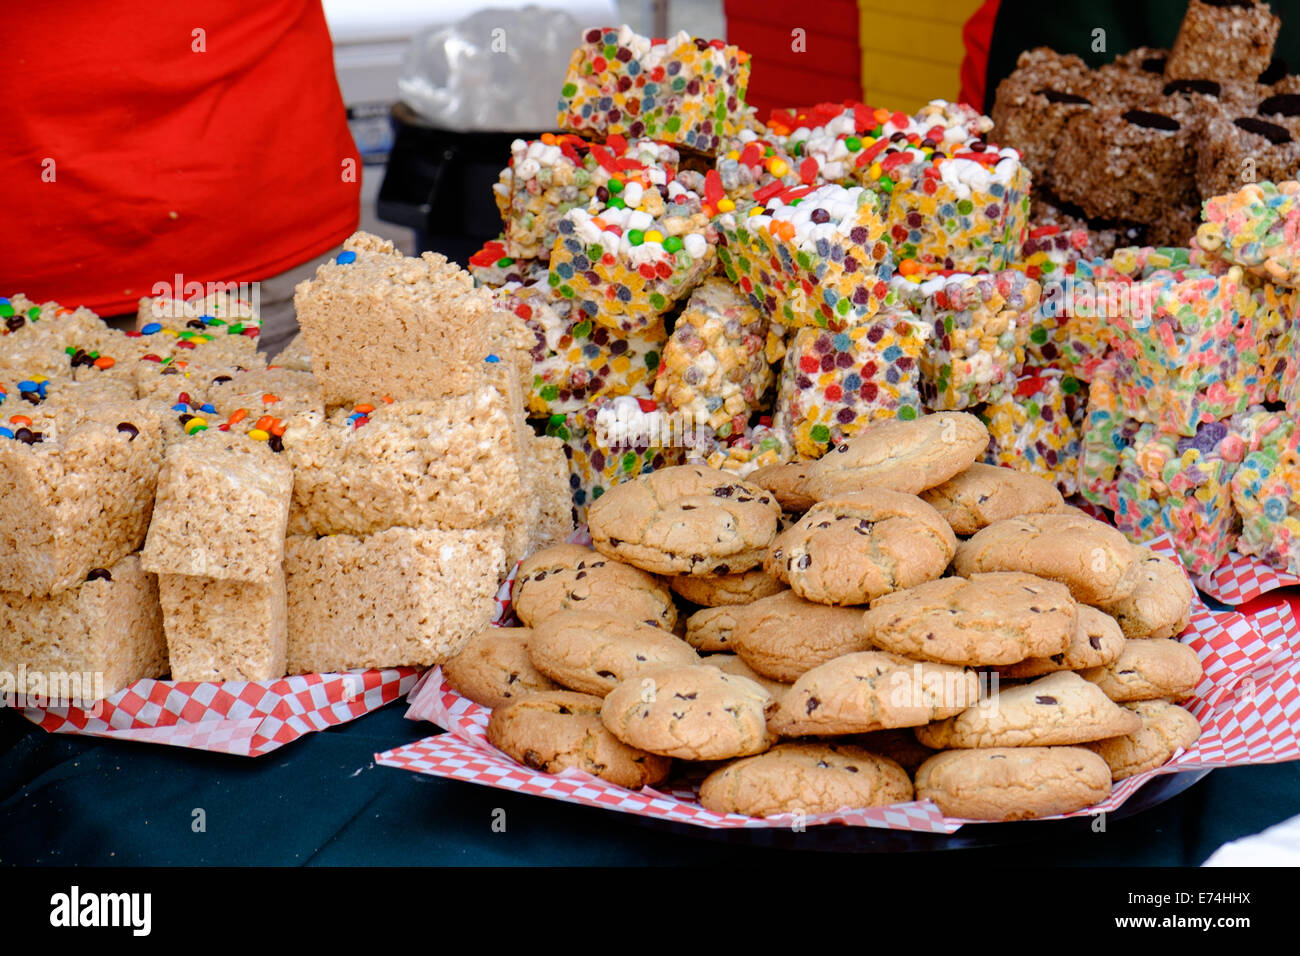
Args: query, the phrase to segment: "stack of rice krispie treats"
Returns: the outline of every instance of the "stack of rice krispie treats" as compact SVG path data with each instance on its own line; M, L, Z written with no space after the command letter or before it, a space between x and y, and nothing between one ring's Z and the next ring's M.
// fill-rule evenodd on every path
M567 464L559 440L537 436L526 424L523 392L529 367L523 323L498 311L493 296L441 256L408 259L384 241L360 232L296 292L301 335L285 365L268 365L255 348L260 322L247 305L226 296L142 300L135 330L115 332L90 313L17 297L0 300L6 331L0 341L0 460L5 506L0 585L0 671L33 675L63 672L103 674L95 693L106 696L138 678L169 675L180 681L267 680L290 674L367 667L435 664L453 653L494 614L497 585L513 562L573 531Z

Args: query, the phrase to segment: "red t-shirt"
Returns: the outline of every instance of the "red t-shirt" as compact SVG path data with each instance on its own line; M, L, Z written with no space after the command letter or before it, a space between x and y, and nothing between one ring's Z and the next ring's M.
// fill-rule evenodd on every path
M22 292L35 300L87 306L103 314L131 312L157 281L244 282L268 278L322 253L346 238L358 226L360 165L334 72L332 44L319 0L187 0L183 3L129 0L93 4L79 0L10 4L0 40L0 131L0 297Z

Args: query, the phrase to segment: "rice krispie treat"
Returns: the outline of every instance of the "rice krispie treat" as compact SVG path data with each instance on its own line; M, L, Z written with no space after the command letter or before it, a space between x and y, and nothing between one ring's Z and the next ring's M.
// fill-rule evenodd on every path
M662 368L654 383L654 398L662 405L707 425L716 432L726 431L722 438L743 429L751 414L758 409L773 378L768 355L782 347L778 339L769 349L769 324L766 316L747 301L731 283L717 277L706 280L691 294L663 351Z
M392 527L474 528L508 516L520 503L525 488L519 460L524 435L509 401L498 388L483 386L463 395L437 400L392 402L338 409L326 417L312 412L294 418L283 436L284 450L294 471L293 503L300 521L319 534L369 534Z
M574 208L559 221L557 239L551 251L549 283L561 297L574 300L574 311L624 334L657 327L668 308L691 291L713 266L717 235L696 194L674 181L668 185L666 201L657 189L647 189L636 195L628 188L622 194L626 198L619 207L607 206L596 213Z
M284 572L278 565L270 579L262 582L223 580L166 573L159 575L158 584L172 680L187 682L277 680L286 674L287 610Z
M639 331L620 334L575 308L574 301L559 296L544 283L520 284L508 283L497 291L497 299L524 327L530 339L529 360L529 382L525 394L529 414L539 416L578 411L597 398L627 395L649 399L668 336L660 320Z
M137 555L128 555L110 566L91 569L83 581L53 597L31 597L12 592L0 592L0 672L16 675L25 671L29 681L12 688L17 693L41 693L51 697L62 696L61 690L47 685L38 689L30 682L38 675L71 675L80 678L78 699L87 700L110 696L137 679L161 677L169 671L155 576L142 570Z
M1036 316L1040 285L1019 271L1007 270L994 274L954 274L929 277L915 284L899 277L893 283L924 324L933 330L933 343L921 357L922 395L928 407L935 410L954 410L997 399L1013 388L1025 361L1025 348Z
M352 668L437 665L455 655L469 639L487 627L494 610L497 583L506 566L500 532L393 528L367 536L333 535L320 538L311 535L290 537L285 547L284 569L288 604L287 673L331 673Z
M703 154L716 154L723 141L736 135L745 119L745 98L750 69L749 54L720 40L706 41L681 32L667 39L655 40L640 36L626 26L588 29L572 56L558 106L558 127L603 138L618 134L652 139L691 148Z
M0 296L0 362L7 364L29 365L33 355L59 354L74 338L88 334L104 332L107 328L95 313L85 308L69 309L53 301L38 303L20 293L9 297Z
M295 308L327 405L335 406L386 395L394 399L425 399L463 392L480 382L484 358L491 352L489 312L494 308L490 290L474 288L470 275L434 252L408 259L389 242L361 232L344 242L344 251L295 288Z
M766 199L764 206L755 205L721 215L715 221L722 238L718 257L728 278L736 283L754 306L780 323L793 328L815 326L838 331L871 318L886 301L894 263L884 238L884 206L877 193L864 188L827 185L814 189L805 185L787 189Z
M1165 69L1167 79L1209 79L1230 78L1253 80L1268 68L1281 21L1272 13L1268 4L1245 0L1190 0Z
M819 328L796 329L789 344L778 389L772 425L778 431L791 437L797 454L810 458L820 457L830 447L859 432L874 420L890 417L913 420L922 413L922 368L931 347L930 329L905 308L888 308L866 321L837 332Z
M86 408L69 407L59 414L28 415L5 403L4 427L0 431L0 523L6 530L0 537L0 590L30 595L52 595L81 583L92 569L109 567L141 546L149 525L162 455L161 424L156 414L141 402L104 403Z
M505 226L501 251L494 264L498 268L522 265L514 260L546 259L556 240L558 222L570 209L587 207L592 201L617 207L629 186L635 191L665 186L676 174L679 155L671 146L648 139L628 140L619 135L610 135L604 144L592 144L573 134L543 134L539 140L516 139L511 145L511 160L492 189ZM485 251L494 248L490 242Z
M1201 196L1212 197L1233 193L1242 187L1248 175L1253 180L1280 182L1294 177L1300 166L1300 118L1295 111L1293 95L1284 101L1264 102L1258 107L1259 113L1220 108L1209 111L1204 123L1203 140L1197 148L1196 183ZM1264 109L1286 109L1286 113L1271 115L1263 114Z
M494 240L490 240L467 260L466 268L479 285L497 288L508 283L528 283L545 280L548 270L548 264L540 258L518 259L507 255L503 235ZM549 256L549 245L545 250Z
M169 445L159 477L153 515L142 555L142 567L155 573L263 583L278 573L284 558L284 542L294 477L288 460L265 444L236 433L207 430Z
M787 463L796 456L788 431L776 428L769 416L761 416L758 423L721 437L717 434L700 442L698 432L696 445L686 448L686 462L691 463L703 463L712 468L727 471L743 479L763 468Z
M1073 55L1062 55L1043 46L1020 54L1014 71L999 84L991 114L996 140L1019 150L1036 186L1050 186L1053 167L1051 159L1056 153L1066 121L1074 114L1092 108L1092 101L1088 98L1094 78L1084 61Z
M1053 481L1064 495L1073 495L1078 489L1077 480L1081 449L1080 425L1087 405L1087 386L1058 369L1029 369L1018 381L1014 391L1007 391L999 400L985 404L977 413L990 432L989 448L983 459L987 463L1022 470Z

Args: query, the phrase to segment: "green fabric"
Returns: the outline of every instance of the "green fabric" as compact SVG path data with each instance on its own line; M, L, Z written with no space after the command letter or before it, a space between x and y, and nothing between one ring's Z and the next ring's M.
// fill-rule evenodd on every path
M998 83L1013 71L1020 52L1041 46L1082 57L1092 68L1110 62L1118 55L1140 46L1171 49L1187 6L1186 0L1143 0L1139 2L1082 2L1062 3L1001 0L993 36L987 70L985 113L990 112ZM1275 2L1270 5L1282 21L1274 53L1284 59L1293 73L1300 69L1300 3ZM1093 52L1095 29L1105 30L1105 52Z
M737 864L807 859L804 853L705 840L639 824L627 816L374 765L371 754L433 733L434 727L405 720L402 702L341 727L308 736L262 758L251 759L151 745L45 733L12 711L0 711L0 865L646 865ZM1187 792L1128 820L1111 820L1105 833L1094 833L1084 824L1008 824L1016 845L955 851L940 858L953 864L1036 865L1198 865L1223 842L1256 832L1300 812L1300 763L1217 770ZM934 864L933 855L890 853L889 867ZM192 832L195 808L206 811L206 833ZM505 810L505 832L493 832L494 809Z

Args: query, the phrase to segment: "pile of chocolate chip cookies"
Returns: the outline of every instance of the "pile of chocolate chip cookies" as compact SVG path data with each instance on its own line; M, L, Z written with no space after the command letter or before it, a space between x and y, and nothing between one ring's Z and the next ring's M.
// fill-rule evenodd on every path
M1197 719L1174 702L1189 697L1203 675L1197 653L1175 640L1187 625L1194 592L1181 568L1068 505L1049 482L1024 473L975 463L989 441L981 421L965 413L943 413L909 421L879 421L817 462L772 466L744 480L700 466L668 467L614 487L590 506L591 548L561 544L530 557L520 567L511 597L522 628L489 628L442 668L453 689L493 710L487 733L494 746L532 769L554 773L571 766L631 789L666 780L674 759L709 765L699 796L706 809L759 816L824 813L928 798L953 818L1012 820L1070 812L1105 800L1113 782L1160 765L1200 736Z

